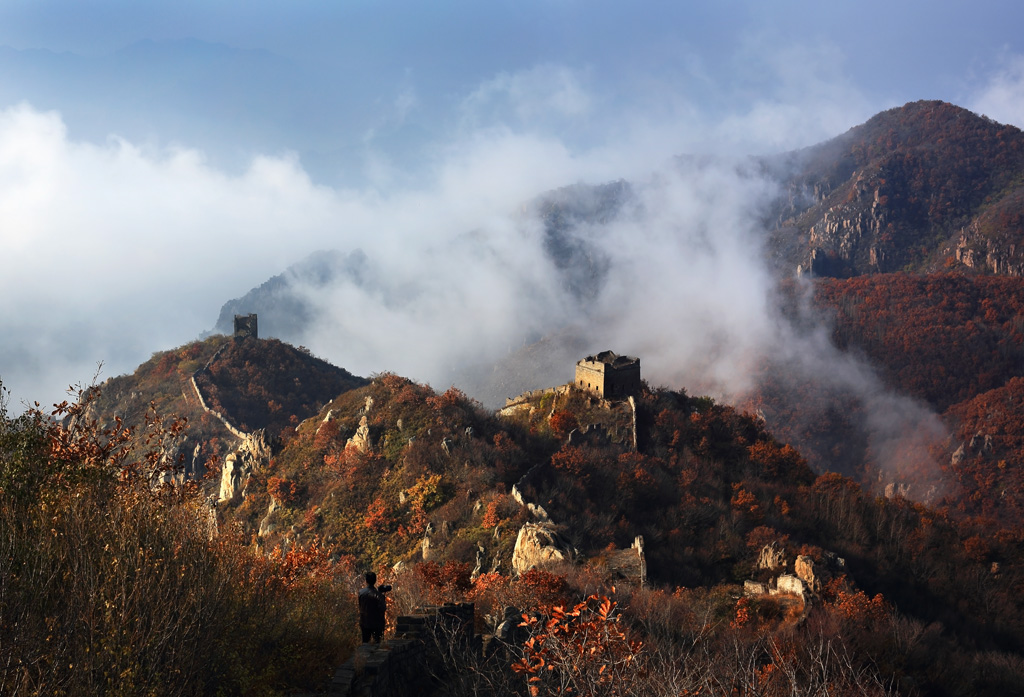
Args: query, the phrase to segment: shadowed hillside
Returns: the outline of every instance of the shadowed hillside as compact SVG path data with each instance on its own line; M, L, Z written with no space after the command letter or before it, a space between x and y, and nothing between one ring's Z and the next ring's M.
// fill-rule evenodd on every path
M195 379L210 408L219 411L245 433L262 427L272 439L295 427L300 421L318 412L321 406L343 392L365 385L367 381L313 356L307 352L274 339L260 339L245 337L231 340Z
M250 338L238 339L218 335L155 355L133 373L109 379L99 386L97 399L90 406L90 413L98 418L103 426L110 426L115 416L131 427L142 427L152 406L157 414L183 416L187 427L166 445L168 458L183 465L185 478L198 478L219 465L238 444L240 434L263 429L268 442L287 437L300 421L316 413L322 405L342 392L363 385L366 381L281 341ZM223 419L236 431L230 431Z

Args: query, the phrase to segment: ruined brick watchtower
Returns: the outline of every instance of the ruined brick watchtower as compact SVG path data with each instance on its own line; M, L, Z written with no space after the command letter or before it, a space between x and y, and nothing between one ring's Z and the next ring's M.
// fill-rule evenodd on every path
M247 337L258 338L258 332L257 313L245 315L234 315L234 338L242 338Z
M611 351L605 351L589 356L577 362L575 373L575 384L577 388L588 391L607 399L622 398L637 394L641 389L640 364L639 358L628 356L620 356Z

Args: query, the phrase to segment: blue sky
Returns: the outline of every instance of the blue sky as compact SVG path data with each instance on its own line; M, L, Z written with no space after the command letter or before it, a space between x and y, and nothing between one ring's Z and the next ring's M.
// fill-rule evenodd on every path
M455 355L433 327L440 326L464 343L483 331L487 347L510 345L522 324L548 311L514 303L519 277L491 287L489 297L509 303L506 324L475 316L472 331L441 321L451 307L473 307L474 288L449 281L467 267L446 268L447 278L431 278L422 261L474 229L493 236L493 253L516 254L502 245L512 212L542 191L572 183L646 178L678 153L736 155L799 148L838 134L880 110L918 99L944 99L1024 126L1024 8L1019 2L615 2L604 0L417 2L7 0L0 4L0 256L8 266L0 280L0 377L19 399L55 400L62 385L88 379L101 360L105 376L131 370L152 352L185 343L212 326L220 306L317 249L363 250L390 263L389 273L424 285L424 305L370 329L388 340L421 326L419 361L370 340L360 354L346 354L337 338L319 337L321 354L360 373L392 369L441 383ZM748 233L753 212L731 218L693 198L695 179L673 199L693 202L668 228L719 226ZM723 199L763 188L723 176ZM526 254L519 267L526 274L541 261ZM648 348L679 339L651 333ZM694 299L701 317L719 316ZM740 313L736 326L756 325Z
M467 125L466 100L488 82L548 67L566 71L590 101L576 113L516 110L504 92L471 117L516 128L547 129L578 149L611 140L624 121L646 115L660 122L738 118L773 105L799 105L822 98L844 102L845 122L831 114L801 131L805 140L820 139L883 108L922 98L937 98L973 107L991 82L1014 68L1021 52L1022 5L1012 2L623 2L567 0L512 2L116 2L88 0L11 0L0 7L0 45L14 50L0 54L2 104L28 100L37 109L59 109L72 136L101 141L111 134L160 145L178 143L201 148L222 166L240 168L255 153L294 152L315 179L333 184L361 184L378 157L415 172L434 146L454 137ZM792 146L799 135L769 137L763 148Z

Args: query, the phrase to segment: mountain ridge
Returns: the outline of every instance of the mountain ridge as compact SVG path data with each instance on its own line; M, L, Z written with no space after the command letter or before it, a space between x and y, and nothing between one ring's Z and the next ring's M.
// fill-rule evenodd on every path
M777 239L793 235L802 242L792 267L824 276L845 276L901 270L937 270L958 265L979 271L976 249L990 238L981 233L992 225L978 227L979 216L992 206L1009 205L1014 216L1019 215L1019 197L1024 178L1024 133L1015 127L1001 124L945 102L919 101L882 112L837 138L780 158L797 171L785 180L786 200L777 213ZM1023 230L1018 227L1003 245L1018 244ZM1018 268L1004 263L1005 272Z

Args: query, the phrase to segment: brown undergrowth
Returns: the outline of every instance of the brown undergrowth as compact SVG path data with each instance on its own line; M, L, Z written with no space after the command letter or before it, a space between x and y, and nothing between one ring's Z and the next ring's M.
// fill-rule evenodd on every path
M215 534L215 519L198 486L152 486L160 471L175 464L166 462L162 445L179 432L182 424L150 416L144 429L131 430L118 423L104 429L86 417L91 394L81 393L76 403L59 405L51 415L35 409L13 419L0 402L0 695L184 695L217 694L276 695L295 687L316 688L354 646L354 600L346 582L351 570L332 563L315 543L267 558L254 553L247 539L233 530Z

